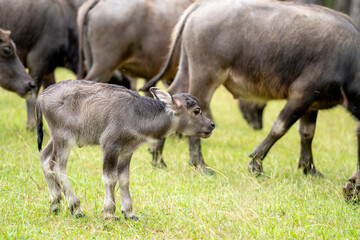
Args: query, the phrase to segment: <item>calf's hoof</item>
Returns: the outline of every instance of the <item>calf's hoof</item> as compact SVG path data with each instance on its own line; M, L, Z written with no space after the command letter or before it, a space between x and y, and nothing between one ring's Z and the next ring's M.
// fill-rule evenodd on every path
M360 186L356 186L355 184L351 182L347 182L344 186L343 188L343 192L344 198L346 202L350 202L358 203L359 201L359 195L358 197Z
M80 219L78 218L83 218L86 216L82 213L78 213L80 214L75 214L75 218Z
M109 221L119 221L119 216L118 216L114 214L104 214L104 220Z
M85 217L85 216L81 210L79 205L74 205L70 207L70 210L71 214L77 218L81 218Z
M255 159L255 158L251 160L248 166L248 172L249 170L250 174L254 174L256 176L260 176L263 172L262 161L259 159Z
M136 222L140 219L138 217L134 215L135 216L127 217L129 218L125 217L126 221L127 220L129 219L135 221Z
M51 203L50 210L51 213L55 215L59 215L58 214L60 211L60 197L59 199Z
M55 208L51 208L50 211L53 215L58 215L58 214L60 211L61 210L57 207Z

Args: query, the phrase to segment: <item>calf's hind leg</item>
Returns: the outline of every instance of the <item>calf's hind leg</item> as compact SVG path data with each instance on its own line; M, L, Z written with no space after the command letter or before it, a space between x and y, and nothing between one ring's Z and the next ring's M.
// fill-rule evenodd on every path
M263 172L262 164L262 160L263 160L274 143L283 136L292 125L306 112L313 102L314 96L309 94L312 91L306 91L306 89L297 89L294 95L290 95L289 99L273 125L271 131L267 136L255 149L249 156L252 158L248 166L250 173L255 173L257 176ZM308 95L304 94L308 92Z
M59 213L59 209L61 198L61 190L59 184L56 180L54 174L53 168L54 168L53 142L51 138L49 142L40 154L40 159L44 174L48 187L50 195L50 211L55 214Z
M80 200L73 190L71 189L66 172L68 158L72 145L66 140L54 139L54 151L55 161L54 165L55 177L58 182L62 188L65 197L68 203L70 210L71 214L78 218L85 217L80 207Z
M300 156L299 163L298 167L302 169L305 175L309 174L315 176L319 176L319 177L323 176L316 168L313 161L312 149L311 146L315 131L316 122L318 111L308 111L300 118L299 131L299 132L301 139L301 151Z

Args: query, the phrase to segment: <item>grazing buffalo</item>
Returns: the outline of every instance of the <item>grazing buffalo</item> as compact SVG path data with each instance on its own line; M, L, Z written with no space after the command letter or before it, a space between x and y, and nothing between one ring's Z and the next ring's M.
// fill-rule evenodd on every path
M50 193L51 212L58 213L62 189L70 208L71 213L77 217L83 217L79 199L71 188L66 175L66 166L70 150L75 144L79 146L90 145L101 145L103 153L103 180L105 188L105 197L103 211L105 219L119 219L115 214L116 209L114 191L117 183L119 184L121 199L122 211L126 218L138 219L132 212L132 202L129 190L129 167L132 154L140 145L148 140L155 140L163 138L176 131L186 134L205 138L210 137L216 125L203 115L196 99L190 95L182 93L171 96L166 92L156 88L151 88L150 91L156 99L141 96L134 92L125 88L114 85L84 81L74 81L70 80L58 83L48 88L39 96L37 104L38 137L38 148L41 149L43 135L42 124L42 113L48 123L51 135L51 139L40 155L41 162Z
M318 110L325 109L341 104L358 119L360 118L360 32L350 19L342 14L320 6L271 1L253 0L237 1L233 0L215 1L197 1L186 10L175 28L170 53L181 47L181 53L179 70L172 85L168 88L170 93L187 91L197 97L204 112L207 113L213 92L222 84L232 93L235 98L240 97L264 101L275 99L288 99L267 137L250 155L252 159L249 165L249 171L259 174L263 171L262 162L273 144L284 135L295 122L300 119L299 131L301 139L301 149L299 166L305 174L320 175L314 164L311 148ZM191 160L193 164L205 165L201 154L200 141L197 137L190 137ZM355 179L360 180L359 170ZM357 136L360 137L360 129Z
M26 71L19 58L16 53L16 48L14 43L10 37L10 31L6 31L0 28L0 86L7 90L12 91L18 94L19 96L24 97L28 96L35 87L35 83Z
M29 70L30 75L36 80L36 88L32 97L27 100L27 128L31 129L35 127L35 100L42 84L45 88L55 82L54 75L55 68L59 66L64 66L76 72L77 68L78 59L76 15L77 15L77 9L84 0L33 0L29 1L21 0L0 0L0 27L11 30L11 36L17 46L17 52L22 62Z

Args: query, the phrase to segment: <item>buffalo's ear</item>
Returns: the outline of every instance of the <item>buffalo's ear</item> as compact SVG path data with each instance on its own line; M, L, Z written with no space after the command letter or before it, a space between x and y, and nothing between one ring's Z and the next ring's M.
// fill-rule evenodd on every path
M178 109L178 104L176 100L167 92L158 88L154 87L151 87L149 90L155 98L165 103L168 110L175 113Z

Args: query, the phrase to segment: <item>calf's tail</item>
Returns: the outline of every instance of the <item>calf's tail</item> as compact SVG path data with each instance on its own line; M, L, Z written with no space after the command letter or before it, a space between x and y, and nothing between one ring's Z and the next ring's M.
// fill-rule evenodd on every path
M82 79L85 77L84 74L86 70L84 70L84 60L87 60L87 63L89 70L92 62L90 49L87 38L86 37L88 18L88 14L91 9L96 6L96 4L101 0L91 0L86 2L79 8L78 13L77 19L78 33L79 34L78 41L78 55L79 59L77 73L77 79Z
M166 61L163 66L159 73L155 76L141 88L138 90L146 92L152 87L156 85L156 84L162 77L166 72L170 65L174 54L177 47L178 46L181 39L182 33L187 20L191 13L192 13L198 8L200 4L199 2L195 2L187 8L180 18L178 22L174 28L172 34L172 38L168 55L166 59Z
M41 108L39 104L36 105L37 124L37 133L38 137L37 141L38 143L38 149L40 152L42 148L43 136L44 136L43 131L43 121L42 112Z

